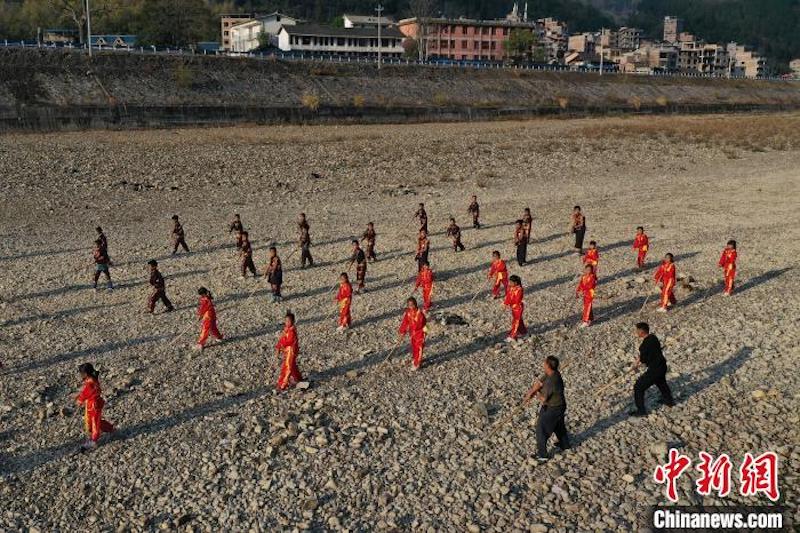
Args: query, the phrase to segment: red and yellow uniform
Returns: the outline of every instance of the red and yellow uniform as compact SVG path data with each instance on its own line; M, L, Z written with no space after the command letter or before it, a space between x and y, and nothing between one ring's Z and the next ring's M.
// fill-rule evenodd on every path
M600 256L598 248L589 248L583 257L583 261L584 265L591 265L596 273Z
M638 250L637 259L637 266L642 269L645 265L645 258L647 254L649 247L649 239L646 234L642 233L636 235L633 243L633 249Z
M432 269L428 266L423 266L419 272L416 280L415 289L422 287L423 305L423 310L427 312L431 306L431 297L433 289L434 275Z
M657 270L654 278L657 283L660 282L662 286L660 302L660 307L666 309L670 306L676 303L676 301L673 290L676 282L676 268L674 263L663 261Z
M84 418L85 428L92 441L97 442L102 433L110 433L115 431L114 426L102 418L102 410L105 402L101 396L101 390L99 382L95 379L91 377L85 377L83 384L83 388L77 398L77 402L84 405L85 409Z
M424 345L426 330L426 318L422 310L416 309L406 309L399 330L400 336L409 333L414 368L420 368L423 358Z
M197 314L201 322L201 332L197 343L201 347L205 345L208 339L209 335L213 335L216 339L222 339L223 337L219 331L217 325L217 320L215 308L212 299L207 296L201 296L199 302Z
M523 300L524 296L523 287L516 285L508 288L503 304L510 307L512 314L512 324L508 337L515 339L526 334L527 330L523 320L524 304Z
M338 293L336 298L339 306L339 320L338 322L339 326L347 328L351 326L352 320L351 314L352 292L352 285L348 282L341 282Z
M498 298L500 295L500 287L502 286L505 295L508 291L508 274L505 262L501 259L498 259L492 262L489 273L489 277L493 280L493 284L492 293L494 298Z
M293 385L302 380L301 374L297 366L297 358L299 351L299 346L296 328L293 324L292 326L285 326L282 334L276 346L276 350L283 351L284 356L277 385L278 390L284 390L288 388L291 383Z
M729 295L732 294L736 271L737 250L733 249L727 249L726 247L723 251L719 261L719 266L723 268L724 276L724 292Z
M588 325L593 321L593 303L597 282L596 273L592 272L581 276L579 283L576 289L576 294L583 295L583 303L582 322Z

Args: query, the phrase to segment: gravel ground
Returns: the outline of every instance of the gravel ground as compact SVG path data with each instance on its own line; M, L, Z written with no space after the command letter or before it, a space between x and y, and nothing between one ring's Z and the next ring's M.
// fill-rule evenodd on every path
M781 150L724 146L724 134L707 143L690 138L610 134L639 126L740 132L752 120L777 125L798 122L797 116L643 118L392 126L248 127L167 131L98 132L0 137L1 184L0 370L0 531L215 530L628 531L646 527L649 506L667 501L651 474L671 446L696 459L698 451L730 454L737 469L745 452L777 451L783 504L798 523L799 413L797 214L799 151L790 138ZM425 201L433 233L431 261L437 276L432 315L459 314L469 325L431 324L424 370L413 373L406 352L392 352L404 300L413 288L414 209ZM548 354L562 358L569 406L567 420L574 447L542 465L535 463L535 412L528 411L490 435L491 428L517 405ZM529 338L510 346L501 342L511 321L508 312L487 298L486 270L493 248L511 258L512 222L529 205L535 218L529 266L509 265L525 285ZM665 345L676 408L659 407L650 391L651 416L629 420L634 322L646 318ZM335 333L333 294L328 293L350 252L349 238L375 220L380 260L368 268L367 291L353 302L354 328L345 335ZM585 207L589 231L602 250L595 326L581 331L574 288L580 267L565 231L573 204ZM84 437L73 399L80 386L76 366L88 360L98 366L107 403L104 415L121 429L90 455L73 453ZM269 242L277 242L285 263L284 303L271 304L264 280L241 279L227 223L239 211L255 245L257 267L263 272ZM301 348L299 365L310 387L276 396L273 348L287 307L297 313ZM225 342L194 353L196 289L202 284L214 293ZM679 305L665 317L654 312L652 269L667 250L677 255ZM116 291L90 290L91 243L98 223L108 234ZM145 315L147 258L158 257L176 313ZM723 298L717 258L729 237L739 240L739 286L733 298ZM294 221L301 210L309 215L317 267L299 270ZM653 243L647 273L637 273L631 243L636 225L645 225ZM192 253L169 257L170 215L180 213ZM758 497L701 498L686 475L680 481L681 503L766 502ZM466 251L455 255L442 231L453 214L463 228ZM466 207L472 193L479 195L485 228L469 229Z

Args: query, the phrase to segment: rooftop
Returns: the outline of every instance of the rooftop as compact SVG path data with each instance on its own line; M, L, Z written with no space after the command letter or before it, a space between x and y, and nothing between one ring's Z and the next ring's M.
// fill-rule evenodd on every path
M345 37L377 37L376 28L343 28L325 25L311 24L299 24L292 26L283 26L283 30L289 34L300 35L322 36ZM384 28L381 32L382 37L391 37L402 38L405 36L395 28Z
M425 18L428 24L441 24L460 25L479 26L496 27L500 26L507 27L533 28L537 28L537 23L532 21L524 22L509 21L505 19L483 20L464 18L429 18ZM412 24L417 22L418 17L413 17L398 21L398 25Z

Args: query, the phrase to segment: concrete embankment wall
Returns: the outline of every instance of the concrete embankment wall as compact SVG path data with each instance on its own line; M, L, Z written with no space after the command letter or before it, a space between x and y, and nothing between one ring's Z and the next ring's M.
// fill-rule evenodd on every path
M36 131L93 128L162 127L248 123L391 122L503 119L545 115L594 115L614 113L691 113L788 110L800 108L800 84L789 82L652 77L497 69L487 70L423 67L387 66L378 71L374 65L317 63L202 56L161 56L106 52L90 57L68 50L0 49L0 131Z

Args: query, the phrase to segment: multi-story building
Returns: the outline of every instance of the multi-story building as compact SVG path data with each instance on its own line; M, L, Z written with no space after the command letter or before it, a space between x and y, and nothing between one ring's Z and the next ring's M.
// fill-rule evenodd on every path
M702 43L694 41L688 41L686 42L676 43L678 52L677 69L683 72L702 72Z
M700 72L704 74L715 75L727 75L730 67L727 47L718 44L706 43L701 46L701 68Z
M302 52L344 55L377 55L379 49L383 57L400 57L404 50L402 44L404 35L395 28L382 28L380 43L378 43L377 28L342 28L324 25L308 24L282 26L278 36L278 47L282 50L288 52Z
M257 49L261 43L262 35L266 35L271 45L277 46L277 37L281 27L287 25L294 25L298 23L297 19L277 12L266 15L259 16L242 23L229 27L229 46L228 50L234 52L247 52Z
M672 45L665 44L661 45L655 45L650 47L647 52L648 56L648 63L651 69L658 69L662 71L673 72L678 69L679 55L678 48Z
M250 14L223 14L220 18L221 32L220 49L224 51L231 51L230 27L250 21L252 18Z
M561 62L567 49L568 37L568 31L566 23L557 19L551 18L545 18L536 20L540 46L543 46L546 60L550 63Z
M729 71L731 76L753 78L759 78L764 76L765 72L766 63L765 59L753 51L748 49L744 46L732 42L727 45L727 50L729 57L730 68Z
M621 51L629 51L638 49L641 44L642 29L631 27L620 27L617 33L617 45Z
M423 53L424 57L439 57L457 60L485 60L500 61L506 58L505 42L509 39L512 31L517 30L537 33L538 23L506 20L486 20L433 18L420 20L415 17L398 21L398 29L406 38L414 39L424 48Z
M677 17L671 16L667 16L664 18L663 37L663 41L669 43L679 42L679 35L683 30L683 20Z

